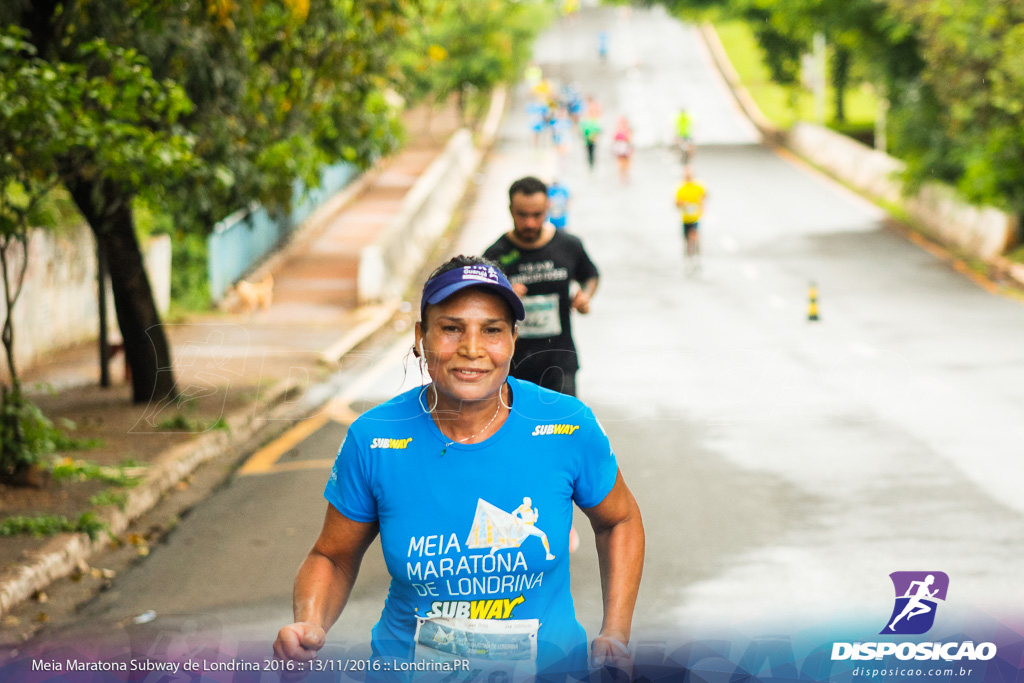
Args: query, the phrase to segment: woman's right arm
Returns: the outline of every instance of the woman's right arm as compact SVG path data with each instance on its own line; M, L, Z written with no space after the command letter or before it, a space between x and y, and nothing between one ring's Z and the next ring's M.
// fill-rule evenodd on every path
M307 661L314 658L324 644L327 631L342 612L356 579L363 556L379 531L378 522L363 523L352 520L339 513L333 505L328 504L323 527L317 540L301 566L295 581L293 596L293 611L295 622L281 629L274 644L274 654L281 659Z

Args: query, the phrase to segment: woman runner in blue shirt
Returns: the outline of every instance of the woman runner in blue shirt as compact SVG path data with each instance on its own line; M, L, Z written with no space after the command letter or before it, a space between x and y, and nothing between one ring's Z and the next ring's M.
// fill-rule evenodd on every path
M643 565L644 533L639 508L621 476L605 433L589 408L576 399L507 376L516 338L516 323L525 317L522 303L496 264L480 257L459 256L435 271L424 286L413 352L425 362L432 384L406 392L360 416L349 428L324 494L329 503L322 531L298 573L294 590L294 623L281 629L273 648L277 657L304 662L314 658L346 603L365 552L378 533L392 582L382 615L371 636L375 677L396 680L427 672L504 672L507 680L556 680L587 675L587 635L576 619L569 587L569 542L574 502L589 518L595 532L602 583L604 621L591 647L591 665L628 666L631 622Z

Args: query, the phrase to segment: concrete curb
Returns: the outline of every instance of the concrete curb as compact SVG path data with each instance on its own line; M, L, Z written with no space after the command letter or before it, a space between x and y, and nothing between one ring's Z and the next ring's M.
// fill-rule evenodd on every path
M781 131L762 113L754 100L745 87L727 54L719 36L711 23L704 22L697 28L709 52L716 67L728 86L729 90L746 116L760 132L764 140L770 144L781 146L785 143L785 134Z
M320 362L329 365L338 365L343 357L363 341L385 325L393 317L400 307L401 301L395 299L375 307L363 307L372 311L368 319L358 325L336 342L320 353Z

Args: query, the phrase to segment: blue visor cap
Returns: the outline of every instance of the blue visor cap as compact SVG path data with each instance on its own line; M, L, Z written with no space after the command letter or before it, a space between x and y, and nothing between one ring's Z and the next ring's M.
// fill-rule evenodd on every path
M421 321L427 304L438 304L457 292L468 287L484 287L493 291L508 302L516 319L521 321L526 317L523 304L506 277L500 270L492 266L482 265L471 265L454 269L441 274L428 281L424 286L421 301Z

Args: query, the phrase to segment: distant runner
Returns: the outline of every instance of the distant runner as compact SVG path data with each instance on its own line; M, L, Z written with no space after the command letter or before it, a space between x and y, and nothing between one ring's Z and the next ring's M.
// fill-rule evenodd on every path
M600 31L597 35L599 59L603 63L607 61L609 45L609 36L607 31Z
M568 112L570 119L574 125L578 123L584 106L584 102L578 84L574 83L570 83L563 86L562 93L562 102Z
M571 194L567 187L557 179L551 182L548 188L549 207L548 212L548 221L557 229L562 229L566 228L568 219L568 207Z
M596 144L601 131L601 125L597 118L593 118L588 115L581 122L581 131L585 145L587 156L588 165L591 171L594 169Z
M524 177L513 183L509 192L513 229L501 237L484 252L484 256L498 262L522 299L526 317L519 326L511 370L513 376L571 396L576 396L576 376L579 365L571 328L571 311L587 314L599 282L598 270L587 254L580 239L564 230L556 230L546 219L549 208L548 187L536 177ZM573 293L571 286L574 281L580 288Z
M552 139L556 149L560 158L565 156L568 152L569 140L572 133L573 125L568 113L565 108L560 105L556 108L551 125Z
M527 105L527 120L534 139L534 147L539 147L543 131L544 132L549 114L549 107L543 100L535 98L530 101Z
M699 259L700 254L698 224L703 214L707 195L705 187L699 182L694 179L693 171L690 166L686 166L684 174L684 182L678 187L675 198L676 206L681 210L686 257L690 262L691 269L699 268L700 264Z
M674 143L681 155L681 163L685 165L689 164L692 159L694 148L692 137L692 131L693 121L692 117L685 108L680 108L676 115L675 124L675 138Z
M623 184L629 183L629 173L631 158L633 153L632 130L626 117L620 117L614 136L612 148L618 164L620 180Z

